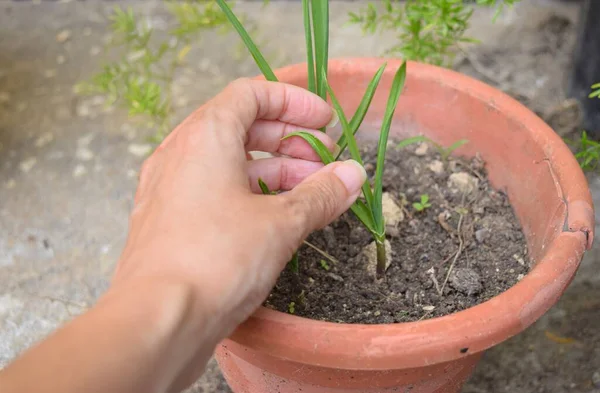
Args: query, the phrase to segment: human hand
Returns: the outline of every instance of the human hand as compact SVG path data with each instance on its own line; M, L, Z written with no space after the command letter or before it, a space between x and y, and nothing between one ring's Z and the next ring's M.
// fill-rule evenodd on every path
M298 130L309 130L333 151L335 144L327 135L315 130L327 124L332 119L332 110L326 102L305 90L294 86L262 81L240 80L231 84L219 95L196 111L173 132L144 164L130 224L130 231L126 246L114 276L113 288L121 288L142 281L182 286L189 290L194 303L188 312L202 315L204 321L209 320L215 344L230 333L259 307L267 296L284 266L309 233L328 224L349 208L358 196L366 177L364 169L354 161L333 163L325 168L308 144L300 138L280 139L285 135ZM247 161L247 152L255 150L290 156ZM272 190L291 190L275 196L261 196L257 181L260 176ZM186 383L192 381L198 372L192 372ZM190 354L191 363L198 354Z

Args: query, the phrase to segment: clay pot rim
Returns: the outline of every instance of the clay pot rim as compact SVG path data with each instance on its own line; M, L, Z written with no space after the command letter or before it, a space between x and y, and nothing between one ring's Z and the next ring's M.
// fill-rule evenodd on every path
M496 110L520 121L535 140L546 149L549 164L560 163L560 170L555 182L567 205L567 221L563 230L547 248L547 252L527 276L507 291L481 304L453 314L422 321L393 324L341 324L308 319L268 309L262 307L233 333L230 339L244 346L281 359L333 368L371 370L420 367L450 361L485 350L518 333L531 324L550 308L554 302L547 299L555 299L570 282L586 249L590 248L593 240L594 222L593 206L586 179L569 149L555 132L532 112L513 98L481 82L451 70L415 62L408 62L409 77L428 79L470 95L488 103ZM387 72L393 72L402 62L398 59L366 58L338 58L330 60L330 72L356 67L372 75L382 63L388 62ZM306 72L306 64L295 64L275 71L281 80L289 80L291 76ZM326 343L314 349L312 342Z

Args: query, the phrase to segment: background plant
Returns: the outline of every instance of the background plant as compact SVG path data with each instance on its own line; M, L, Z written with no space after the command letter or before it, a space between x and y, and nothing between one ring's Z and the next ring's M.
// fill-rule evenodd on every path
M174 127L173 81L180 67L185 64L186 56L197 47L204 33L211 31L228 32L232 28L214 0L190 0L184 1L164 0L174 26L164 34L130 9L116 7L111 17L110 31L112 38L107 48L107 55L111 60L105 63L100 71L88 81L77 86L77 90L83 94L98 94L106 96L106 106L115 106L126 110L134 121L155 131L153 141L158 143ZM400 55L407 59L442 65L450 65L458 43L475 41L465 36L474 5L467 5L468 0L410 0L403 2L396 0L384 0L381 7L370 4L363 10L350 15L351 22L360 24L365 32L392 30L397 33L399 42L387 52L392 55ZM519 0L477 0L477 4L496 7L498 14L505 5L512 5ZM317 74L310 78L317 84L315 91L321 95L325 92ZM324 58L307 60L322 63ZM329 32L317 31L317 36ZM327 43L316 39L314 43ZM311 28L304 31L313 34ZM318 53L327 53L319 49ZM249 28L247 20L244 25ZM321 68L316 64L315 69Z
M419 201L413 203L412 205L414 209L418 212L422 212L431 207L430 198L428 194L422 194L420 197Z
M469 141L465 139L458 140L449 146L445 147L438 143L423 135L418 136L410 137L403 140L397 145L397 148L402 148L412 144L421 143L428 143L434 146L440 155L444 163L446 163L451 155L455 150L468 143Z
M105 95L107 106L117 106L127 110L128 114L141 125L156 130L152 140L159 143L173 127L173 82L178 70L185 62L186 56L200 41L203 33L211 31L226 33L232 30L226 18L214 0L190 0L188 1L164 1L174 26L165 33L156 30L146 19L135 14L132 8L115 7L110 17L110 29L111 37L106 49L106 54L109 59L90 80L79 84L76 88L79 93Z
M327 80L329 40L329 0L302 0L302 6L307 56L307 86L309 91L317 94L325 100L330 97L341 124L342 134L337 144L341 149L336 158L317 137L301 131L290 134L286 138L301 137L315 150L325 164L330 164L339 158L346 147L354 160L363 166L355 136L367 112L386 65L381 66L369 84L356 112L349 122L339 102ZM387 265L385 245L385 225L382 204L382 181L388 137L393 115L406 78L406 62L395 73L381 127L378 148L376 172L373 186L367 179L362 188L362 199L357 200L350 209L371 233L375 240L377 252L377 275L383 277ZM245 44L266 79L270 81L278 81L277 77L241 23L224 0L216 1Z
M407 60L413 60L443 66L452 66L457 49L457 44L464 42L478 42L465 35L469 25L469 21L474 11L474 7L464 0L385 0L379 5L370 3L358 13L350 13L350 23L361 25L364 32L371 34L390 30L397 33L398 43L388 49L387 54L399 56ZM511 6L520 0L477 0L477 4L496 8L495 19L505 6Z
M581 167L585 171L592 171L597 170L600 165L600 142L594 140L589 138L586 131L584 130L579 140L574 141L566 138L566 142L575 149L575 155ZM591 99L600 99L600 83L592 85L591 92L588 97Z

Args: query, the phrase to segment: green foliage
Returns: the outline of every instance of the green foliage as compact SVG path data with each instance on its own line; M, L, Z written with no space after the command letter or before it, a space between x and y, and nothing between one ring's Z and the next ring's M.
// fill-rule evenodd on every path
M419 201L413 203L412 205L414 209L418 212L422 212L433 205L429 202L429 195L427 194L422 194Z
M451 145L449 147L445 147L424 136L420 136L410 137L403 140L397 145L397 148L402 148L412 144L425 142L430 144L434 146L437 150L441 157L444 162L446 162L450 156L455 150L468 143L469 141L465 139L459 140L455 142Z
M586 171L592 171L598 169L600 161L600 142L595 141L588 138L586 131L583 131L582 136L579 141L575 142L571 141L567 141L573 146L575 146L577 151L575 155L582 169Z
M290 302L288 306L288 312L291 314L295 314L295 306L296 306L295 302Z
M598 142L588 138L587 132L584 130L580 139L578 140L572 140L565 138L565 142L571 146L575 151L575 156L579 163L581 168L585 171L593 171L598 169L600 162L600 142ZM600 83L597 83L591 86L591 93L589 94L589 98L600 98Z
M589 95L589 98L600 98L600 83L599 83L592 85L592 91Z
M358 13L350 13L350 23L361 25L364 32L372 34L376 32L389 30L397 32L398 43L387 50L388 54L402 57L407 60L413 60L443 66L451 66L456 52L456 45L462 42L473 42L474 40L465 36L474 7L466 4L464 0L384 0L381 6L370 3ZM478 5L492 6L497 7L496 17L506 4L511 6L520 0L477 0Z
M256 45L238 19L224 0L215 0L226 16L228 20L240 36L242 40L254 59L257 65L267 80L272 81L279 81L264 57L258 49Z
M329 271L330 269L330 268L329 264L323 259L320 260L320 265L324 270Z
M181 2L167 1L167 8L175 22L172 30L164 37L152 28L146 21L135 14L132 8L115 7L110 19L111 38L106 50L108 58L113 59L105 64L100 72L87 81L76 86L76 91L82 94L105 95L108 105L117 105L127 110L130 115L146 126L156 130L155 141L161 141L172 128L172 83L177 70L184 64L185 58L192 48L200 39L201 33L212 30L224 32L230 29L225 16L218 7L215 0L205 1L194 0Z
M385 69L385 64L378 70L368 86L357 111L349 122L335 94L327 80L329 41L329 0L302 0L308 68L307 73L309 89L325 99L329 96L342 127L343 135L339 140L340 152L335 158L320 140L308 133L300 131L290 134L284 138L301 137L317 152L323 163L329 164L338 159L343 151L347 147L352 158L361 165L363 164L355 137L355 135L367 112L380 79ZM365 201L358 199L350 209L372 234L378 247L378 257L377 272L379 276L385 274L386 256L384 247L385 235L385 226L382 209L382 183L385 155L392 118L406 79L406 62L396 71L390 91L380 133L374 190L368 180L362 187L362 195ZM263 60L264 58L245 30L223 0L216 0L243 40L245 44L267 79L270 74L270 67Z

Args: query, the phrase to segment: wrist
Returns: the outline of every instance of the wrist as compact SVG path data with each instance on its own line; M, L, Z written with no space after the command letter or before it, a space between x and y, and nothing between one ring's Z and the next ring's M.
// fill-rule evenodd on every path
M171 387L180 383L181 374L191 366L195 369L203 367L210 357L219 339L217 324L205 311L200 297L191 284L183 280L166 277L143 277L113 286L100 300L95 308L94 312L119 316L123 323L123 329L133 330L137 336L135 345L142 351L147 362L151 363L154 374L148 377L154 381L154 387L161 387L160 391L172 391Z

